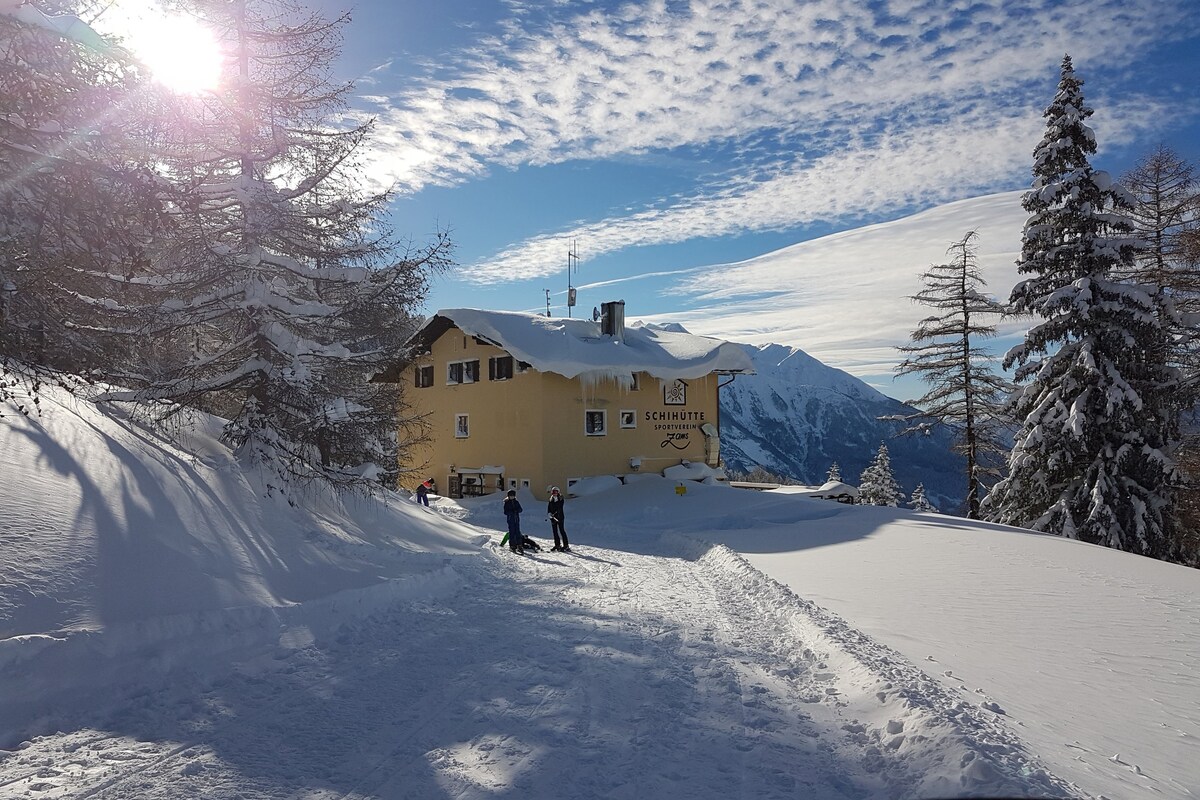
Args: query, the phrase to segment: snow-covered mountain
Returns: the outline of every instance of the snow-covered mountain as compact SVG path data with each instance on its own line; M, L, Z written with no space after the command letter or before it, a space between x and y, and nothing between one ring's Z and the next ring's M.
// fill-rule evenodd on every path
M942 511L953 511L962 500L965 491L964 460L950 452L950 431L940 426L927 436L898 436L903 424L878 420L882 416L912 413L915 409L883 394L848 373L825 365L801 350L786 345L771 344L760 346L742 345L755 363L757 375L741 376L720 391L722 454L729 468L745 472L756 466L812 484L823 483L831 462L838 462L844 480L854 484L878 451L880 441L887 443L895 476L907 494L919 483L924 483L927 494Z

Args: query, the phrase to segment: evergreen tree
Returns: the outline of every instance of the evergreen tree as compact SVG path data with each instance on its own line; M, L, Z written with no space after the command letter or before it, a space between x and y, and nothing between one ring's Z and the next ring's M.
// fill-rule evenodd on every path
M910 401L921 413L901 418L906 421L923 420L902 433L926 432L931 419L952 427L956 432L953 449L966 459L966 517L978 519L984 476L996 476L1005 448L1001 441L1006 417L1004 406L1010 387L1006 380L991 369L991 358L978 342L995 335L995 325L980 320L1003 313L1003 306L980 291L985 284L977 263L976 233L972 231L950 247L951 262L932 266L922 275L925 287L911 299L936 309L939 314L922 319L911 337L914 344L898 348L909 356L896 367L897 375L918 374L930 387L920 399Z
M940 513L938 509L928 500L922 483L918 483L911 496L909 504L912 509L919 512L936 513Z
M826 477L826 483L833 482L842 482L842 477L838 463L836 461L831 464Z
M1019 272L1028 276L1011 291L1013 311L1041 317L1005 358L1005 367L1016 366L1016 380L1027 383L1014 397L1013 406L1022 424L1009 459L1009 476L997 484L985 502L986 515L993 520L1158 557L1169 555L1171 488L1178 478L1166 451L1174 434L1173 393L1178 389L1176 375L1162 360L1166 350L1165 311L1157 293L1112 279L1114 270L1132 268L1139 244L1128 216L1132 198L1103 172L1094 171L1087 158L1097 150L1093 132L1085 122L1091 115L1069 57L1063 59L1057 95L1046 111L1047 129L1034 154L1033 182L1022 203L1030 216L1025 226Z
M890 463L890 456L886 444L881 442L878 452L872 462L861 474L859 490L860 494L859 504L897 507L905 498L894 476Z
M369 383L396 354L411 328L410 316L426 291L428 273L448 264L448 239L442 234L423 247L406 250L395 241L382 218L391 195L368 191L356 158L371 126L344 126L346 86L331 84L329 73L347 16L330 21L283 0L194 0L190 8L213 29L228 56L223 90L213 95L174 98L161 112L171 118L158 153L160 176L171 185L172 235L156 254L156 301L145 306L155 337L188 338L183 357L149 365L127 379L139 389L131 396L209 410L229 418L224 437L246 462L267 466L268 490L309 478L321 478L343 487L364 486L395 470L399 411L396 389Z

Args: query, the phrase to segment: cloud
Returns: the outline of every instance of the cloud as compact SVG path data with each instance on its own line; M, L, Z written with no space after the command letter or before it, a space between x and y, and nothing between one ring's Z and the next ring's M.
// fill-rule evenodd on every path
M1096 0L1088 3L1034 0L1020 4L968 4L951 0L857 4L828 0L799 4L789 0L698 0L685 4L656 1L604 10L592 7L563 19L567 5L546 14L517 14L504 32L444 65L419 85L391 94L376 92L365 103L378 120L372 175L412 191L428 185L451 185L503 167L712 146L734 147L751 165L780 146L810 160L857 141L864 150L877 135L916 135L954 120L959 114L991 110L1007 118L1028 107L1031 88L1044 98L1063 50L1071 50L1085 76L1089 61L1133 60L1150 43L1197 30L1190 0Z
M672 293L690 299L687 310L641 318L646 322L683 324L691 332L752 344L778 343L799 347L825 363L833 364L857 376L887 383L897 358L896 346L907 343L918 321L929 314L927 307L904 301L921 290L920 276L930 264L947 262L947 248L971 229L978 232L979 264L989 292L1004 301L1017 279L1015 263L1020 251L1021 233L1027 214L1020 207L1021 192L1008 192L953 203L891 222L869 226L808 241L739 263L714 265L691 273L672 288ZM999 325L1001 334L1011 339L1024 330L1024 323L1010 321Z
M752 231L784 230L819 222L854 222L915 207L927 207L1013 185L1013 175L1028 174L1032 151L1044 127L1039 108L1004 117L982 108L960 114L953 121L918 132L877 135L869 144L853 143L814 159L760 168L755 174L708 189L707 193L546 234L517 243L464 269L462 279L480 284L505 282L549 275L561 269L561 250L564 239L584 241L591 258L632 247L668 244L706 237L718 237ZM1142 98L1105 111L1105 125L1120 131L1123 139L1133 139L1167 112L1167 107Z

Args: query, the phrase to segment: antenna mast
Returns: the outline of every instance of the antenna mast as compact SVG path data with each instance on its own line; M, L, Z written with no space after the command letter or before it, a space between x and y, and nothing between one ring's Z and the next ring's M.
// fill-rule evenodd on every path
M575 240L572 239L569 247L568 256L568 282L567 303L568 317L571 317L571 310L576 304L576 289L573 287L571 278L573 269L576 273L578 269L578 257Z

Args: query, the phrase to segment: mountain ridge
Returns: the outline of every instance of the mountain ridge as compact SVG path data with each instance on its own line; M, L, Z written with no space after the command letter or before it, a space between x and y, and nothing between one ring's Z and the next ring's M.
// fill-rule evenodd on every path
M847 372L829 366L796 347L781 344L741 345L755 364L756 375L742 375L722 389L720 400L723 458L730 469L745 473L757 466L807 484L822 484L831 464L837 462L844 480L856 484L859 476L875 456L881 442L887 444L896 478L907 495L921 482L928 496L942 511L953 512L963 500L965 459L951 452L952 431L945 425L935 425L928 434L900 436L904 423L880 418L914 413L917 409L882 393Z

